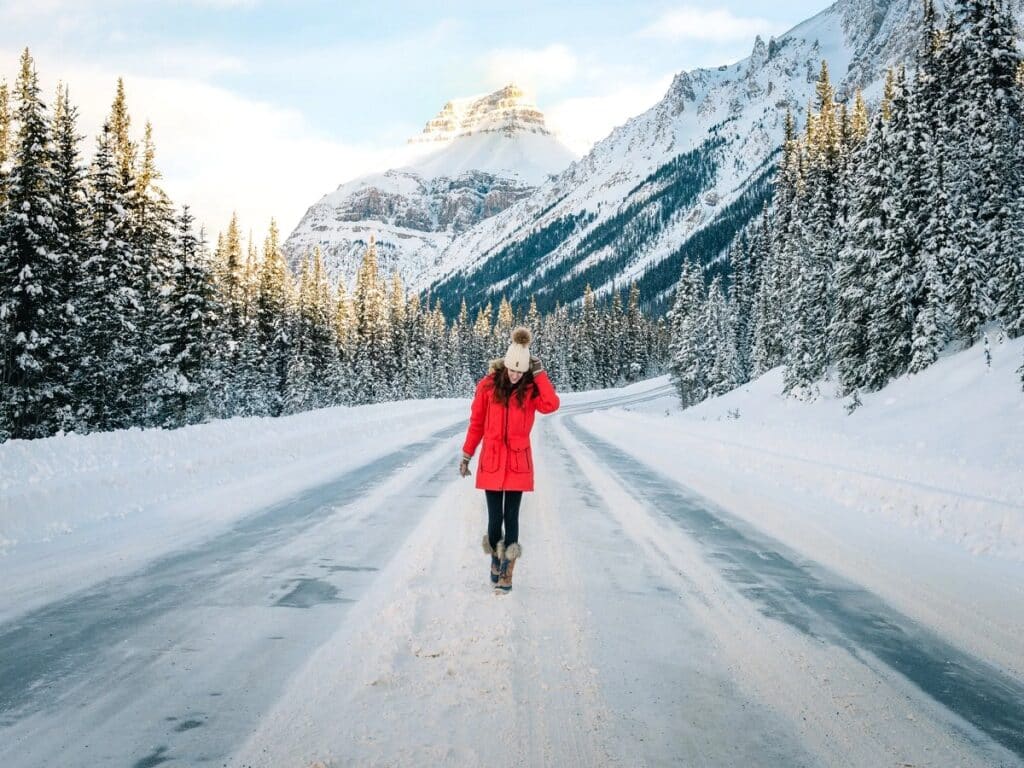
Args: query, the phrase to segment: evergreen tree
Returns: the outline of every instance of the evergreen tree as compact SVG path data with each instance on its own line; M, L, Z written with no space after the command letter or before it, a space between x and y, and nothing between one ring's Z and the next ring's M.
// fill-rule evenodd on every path
M669 365L670 377L678 392L684 407L698 403L707 397L708 359L705 304L706 299L702 269L695 261L687 259L684 263L672 310L672 334L671 361Z
M89 208L87 222L88 257L85 263L88 298L84 324L87 331L78 390L87 393L87 399L81 403L82 416L92 427L102 430L122 428L133 425L137 409L138 393L131 388L137 372L144 369L145 359L137 344L137 319L142 309L129 241L131 232L128 198L115 162L114 137L108 120L97 139L97 147L88 176Z
M383 282L379 275L375 239L372 235L356 278L354 296L355 322L355 344L352 395L356 403L376 402L385 399L381 394L385 384L384 375L387 364L386 357L389 352L389 335L387 298Z
M218 280L226 311L225 321L230 344L235 348L240 344L244 336L248 318L250 285L252 285L253 307L260 282L260 274L253 246L249 250L250 257L247 263L243 258L241 236L237 213L233 213L226 234L222 239L217 252L218 270Z
M138 341L147 361L137 380L139 387L154 395L144 403L143 423L161 423L163 401L158 392L163 389L168 376L179 369L165 345L160 343L161 332L167 323L167 314L172 311L164 297L174 292L180 255L176 254L175 231L181 224L175 221L173 206L167 195L157 184L161 176L156 165L151 123L146 122L142 150L137 169L133 171L134 182L130 188L131 215L132 219L131 248L137 262L141 310L137 332Z
M977 338L984 323L993 315L991 272L1001 253L1012 247L1014 239L1012 201L1019 196L1019 169L1011 158L1015 148L1019 92L1014 86L1020 56L1016 51L1013 20L1002 0L957 0L951 9L948 47L945 52L948 65L952 128L950 132L951 207L959 213L952 230L957 234L956 256L949 287L950 310L957 334L970 342Z
M887 188L881 156L882 145L881 137L885 129L884 117L879 112L866 141L856 152L856 177L851 189L850 217L845 245L838 256L836 267L837 302L831 328L829 357L836 365L841 392L852 393L867 386L868 326L875 313L874 265L884 245L887 226L887 215L884 203Z
M55 191L53 211L57 234L60 268L57 290L62 299L62 312L56 331L59 342L58 352L65 381L63 387L56 391L54 405L60 427L68 431L82 427L77 416L77 405L86 396L74 386L82 366L86 346L84 322L88 298L88 284L85 271L85 225L86 217L85 170L81 163L79 147L82 138L77 131L77 110L70 102L68 90L65 86L58 89L53 118Z
M355 311L344 280L338 280L334 308L334 330L337 347L337 379L334 397L335 403L346 404L351 402L348 391L351 385L355 347Z
M716 275L709 286L705 308L703 326L707 335L706 343L709 354L708 367L708 396L717 396L733 390L742 380L736 344L735 327L732 309L726 298L720 275Z
M62 401L67 379L66 361L56 334L63 324L66 297L61 295L61 247L53 203L57 193L51 127L41 98L35 66L28 49L24 49L15 90L18 132L13 144L6 203L0 223L0 340L3 344L0 370L3 392L0 402L0 433L17 438L43 437L59 428L54 406Z
M916 221L919 201L915 198L919 187L915 174L917 159L913 138L905 72L901 70L896 77L890 117L881 134L880 177L886 186L882 204L885 211L881 245L874 268L872 310L868 332L870 346L867 363L867 380L873 388L880 388L891 378L904 372L909 367L916 312L921 304L920 244Z
M640 380L649 369L653 352L645 342L645 338L643 318L640 309L640 291L637 281L632 281L628 301L626 324L625 349L625 377L627 382L634 382Z
M0 211L4 205L6 197L6 179L9 171L8 166L10 158L11 136L11 120L9 100L9 89L5 80L0 77Z
M202 241L194 232L194 218L186 205L178 218L169 277L158 332L158 342L167 363L161 370L157 395L160 399L159 422L163 427L175 427L199 422L204 419L217 367L216 352L222 340L218 334L219 310L213 272Z
M273 416L280 416L285 408L285 399L288 388L288 377L292 347L292 309L290 277L280 247L279 234L275 220L271 220L268 236L265 241L260 273L259 292L255 308L254 327L255 341L260 363L259 370L260 398L258 413Z

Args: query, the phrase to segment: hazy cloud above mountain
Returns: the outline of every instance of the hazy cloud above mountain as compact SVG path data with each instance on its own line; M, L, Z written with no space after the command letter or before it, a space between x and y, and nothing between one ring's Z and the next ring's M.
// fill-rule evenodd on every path
M684 6L666 12L639 33L641 37L678 41L687 40L725 42L747 41L759 35L780 34L787 29L787 24L758 17L736 15L726 8L708 8L693 6Z

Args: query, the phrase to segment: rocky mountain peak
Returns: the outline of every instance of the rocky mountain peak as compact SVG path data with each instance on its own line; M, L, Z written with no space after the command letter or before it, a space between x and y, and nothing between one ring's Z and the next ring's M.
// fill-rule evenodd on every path
M446 103L437 115L427 123L422 133L408 141L413 144L423 143L446 142L458 137L484 133L502 132L508 135L522 133L551 134L546 126L544 115L517 85L510 84L487 95L453 100Z

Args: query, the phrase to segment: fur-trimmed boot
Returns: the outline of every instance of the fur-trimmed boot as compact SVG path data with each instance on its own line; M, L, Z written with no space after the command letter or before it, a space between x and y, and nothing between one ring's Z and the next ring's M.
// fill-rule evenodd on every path
M488 535L484 534L482 542L484 553L491 555L490 579L492 583L497 583L500 575L501 558L504 553L504 542L500 539L496 548L492 548L490 544Z
M512 579L515 565L521 554L522 550L521 546L518 542L514 542L506 547L500 562L499 573L499 577L495 588L497 593L507 593L511 591L512 585Z

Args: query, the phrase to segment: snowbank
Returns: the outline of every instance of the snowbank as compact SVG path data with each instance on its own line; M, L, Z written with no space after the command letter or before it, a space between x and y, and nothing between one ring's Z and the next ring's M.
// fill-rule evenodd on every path
M800 402L782 395L782 369L777 369L725 395L683 410L672 395L631 407L627 419L622 412L593 413L581 418L581 423L599 433L628 439L629 448L663 470L673 471L692 461L720 465L751 479L757 473L778 487L799 491L809 488L869 523L874 519L913 529L926 536L950 542L970 552L1024 562L1024 395L1017 369L1021 362L1024 339L993 345L991 366L986 366L982 344L946 358L920 374L900 378L881 391L862 396L862 406L848 414L848 401L826 392L815 403Z
M136 429L86 435L68 435L33 441L11 441L0 445L0 581L5 581L5 599L0 602L0 616L17 605L21 610L37 596L50 598L75 580L104 578L182 544L213 533L239 517L337 476L348 470L466 418L467 404L460 400L398 402L350 408L333 408L281 418L238 418L174 430Z
M1024 674L1019 646L1024 626L1024 399L1017 372L1024 350L1024 339L993 346L991 367L986 367L982 345L945 358L921 374L900 378L880 392L863 396L863 406L847 415L846 401L827 395L810 404L783 397L780 369L725 395L683 411L672 393L612 410L580 414L577 423L765 532L796 552L873 591L897 609L940 632L965 649L1018 675Z

